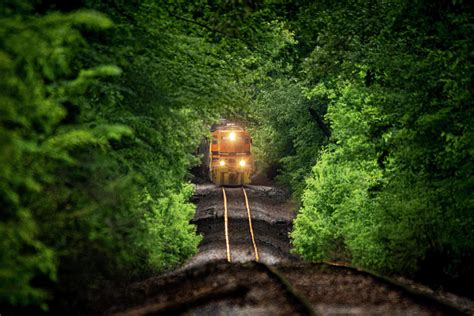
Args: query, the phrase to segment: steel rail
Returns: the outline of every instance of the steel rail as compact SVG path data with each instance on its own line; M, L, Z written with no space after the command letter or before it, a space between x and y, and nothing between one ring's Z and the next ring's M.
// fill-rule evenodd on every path
M226 245L227 261L230 262L231 262L231 257L229 240L228 227L228 217L227 200L226 193L224 187L222 187L223 198L224 204L224 215L225 235Z
M227 196L224 187L222 187L223 200L224 206L224 227L226 246L226 257L228 262L232 261L229 238L228 217L228 213ZM254 232L252 224L252 217L247 194L245 189L243 186L242 189L244 196L247 213L249 226L249 230L253 246L254 253L256 262L259 262L260 259L257 244L256 244Z
M259 255L257 245L255 240L253 228L252 224L252 220L251 211L249 205L248 199L245 188L243 187L242 186L242 190L244 194L248 217L249 224L249 228L252 241L254 250L255 257L255 261L258 262L259 262Z

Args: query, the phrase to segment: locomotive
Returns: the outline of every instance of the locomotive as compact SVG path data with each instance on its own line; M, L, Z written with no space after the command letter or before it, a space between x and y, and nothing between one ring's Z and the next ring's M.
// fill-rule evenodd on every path
M234 123L222 123L211 128L211 138L207 144L208 149L205 155L206 165L208 175L211 181L217 185L234 186L244 185L250 183L254 164L252 154L252 140L249 133L242 127Z

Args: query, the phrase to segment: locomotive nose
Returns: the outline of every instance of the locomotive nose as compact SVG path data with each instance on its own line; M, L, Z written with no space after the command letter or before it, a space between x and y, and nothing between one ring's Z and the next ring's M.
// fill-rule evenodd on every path
M208 159L205 160L208 165L208 170L211 181L218 185L241 185L250 183L253 170L252 143L249 132L243 128L236 125L228 125L219 126L212 130L212 138L209 139L208 146Z

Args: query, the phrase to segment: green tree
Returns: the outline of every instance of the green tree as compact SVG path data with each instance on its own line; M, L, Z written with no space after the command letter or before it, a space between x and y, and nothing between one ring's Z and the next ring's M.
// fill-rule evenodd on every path
M57 312L84 308L91 290L99 290L105 281L134 279L173 268L195 252L200 239L190 221L195 207L189 201L192 191L188 181L188 169L198 162L192 153L206 132L205 126L230 109L236 111L245 104L246 92L235 80L234 69L221 57L216 55L216 48L190 24L170 16L168 9L153 2L133 3L84 2L72 5L52 2L20 3L15 1L2 4L0 26L1 108L0 123L1 159L2 165L0 187L2 210L0 229L2 247L0 300L9 306L45 305L53 296L59 299L52 304ZM97 11L107 12L108 18L103 15Z
M468 61L472 56L472 41L470 3L388 1L381 3L355 3L325 11L326 26L318 32L317 47L303 65L315 84L307 90L308 97L329 99L327 118L330 122L332 131L331 144L327 146L308 180L303 199L303 207L295 222L295 229L292 236L296 251L311 259L335 259L340 255L358 265L381 271L411 274L427 274L458 281L472 272L473 238L472 194L473 190L472 157L473 139L472 128L472 103L469 85L472 81L472 64Z

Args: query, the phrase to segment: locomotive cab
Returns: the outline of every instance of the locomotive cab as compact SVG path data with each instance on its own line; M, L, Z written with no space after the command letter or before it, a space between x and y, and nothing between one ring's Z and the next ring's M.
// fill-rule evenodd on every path
M209 148L209 174L211 181L218 185L235 186L249 184L251 179L251 174L253 170L253 160L251 150L252 141L249 133L241 127L235 124L229 123L224 125L218 126L213 130Z

